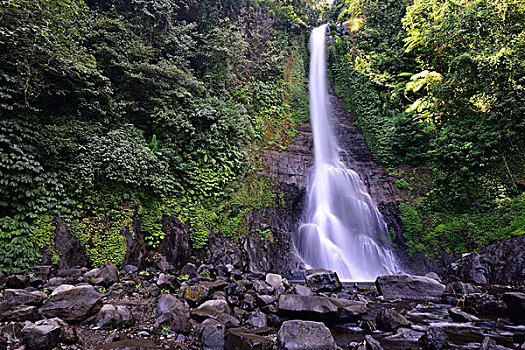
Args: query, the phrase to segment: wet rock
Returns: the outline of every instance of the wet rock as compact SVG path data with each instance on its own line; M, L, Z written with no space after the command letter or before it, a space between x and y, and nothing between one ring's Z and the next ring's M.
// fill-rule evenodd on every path
M71 285L61 285L55 289L48 300L44 304L41 310L42 315L49 317L58 317L67 321L81 321L98 312L102 306L102 295L96 292L92 286L88 285L73 286Z
M378 329L386 331L393 331L401 327L410 327L411 325L409 321L402 315L393 309L382 309L376 317L375 321Z
M332 303L338 307L338 318L342 321L355 321L358 317L366 312L366 303L361 301L355 301L346 299L336 298L328 298Z
M365 335L365 345L367 350L383 350L383 348L378 341L374 339L371 335Z
M251 313L246 322L246 324L256 328L260 328L267 327L267 318L265 314L262 312L259 311Z
M31 292L21 289L6 289L3 294L2 300L12 305L33 305L38 306L42 304L47 297L46 293L39 291Z
M118 270L116 266L112 263L108 263L103 265L99 268L92 269L84 274L84 277L88 278L90 283L96 285L101 285L105 287L108 287L115 283L117 283L119 279L118 274Z
M304 276L306 281L307 286L314 292L329 291L336 291L342 289L342 285L340 281L336 272L328 270L322 269L312 269L306 271Z
M211 293L211 289L201 284L195 284L193 285L186 285L182 287L181 291L184 298L189 304L195 306L200 304L209 297L210 293Z
M502 300L493 295L487 294L469 294L464 297L464 306L474 309L476 314L487 315L502 315L505 313L506 307Z
M443 282L442 281L439 275L434 272L430 272L424 275L424 276L435 280L439 282Z
M481 291L479 288L470 283L460 282L450 282L452 283L448 283L445 289L445 293L451 294L455 296L460 297L466 294L480 293Z
M525 293L515 292L509 292L503 294L503 301L507 307L507 314L514 320L521 323L525 323Z
M56 325L36 325L29 322L23 328L21 332L22 339L22 343L26 346L27 349L34 349L43 350L52 349L57 346L60 340L61 331L61 327Z
M320 296L305 296L289 294L281 294L278 301L279 310L284 311L290 312L308 314L306 313L325 314L337 314L338 308L335 304L331 302L329 298Z
M265 282L272 286L276 291L280 290L283 288L284 288L282 276L278 274L268 273L266 276Z
M233 328L228 330L224 349L229 350L248 350L252 349L263 350L272 350L274 345L273 341L260 335L251 333L245 329L237 328Z
M124 306L117 306L109 304L105 304L97 314L96 323L99 328L104 329L113 329L127 327L131 325L133 321L133 317L130 311Z
M214 318L218 317L222 313L230 314L231 310L227 302L223 300L210 300L205 302L197 308L191 310L191 315L203 318L213 317Z
M274 288L272 286L267 283L263 281L254 281L253 286L253 287L257 293L262 294L271 294L274 290Z
M461 310L454 308L448 310L448 313L452 320L458 322L476 322L480 321L480 319Z
M203 323L203 328L201 332L201 337L200 337L203 348L203 350L223 350L225 343L225 328L223 324L216 320L212 319L206 319Z
M27 276L23 275L13 275L6 278L5 284L7 289L23 289L27 287L28 285L29 280Z
M169 294L163 294L160 299L156 309L156 320L153 328L155 332L160 333L164 327L169 327L172 331L186 333L190 330L190 318L189 307L175 297Z
M295 294L299 295L308 296L313 295L312 291L307 287L300 285L296 285L295 284L294 289Z
M36 306L17 305L19 306L9 306L6 310L2 310L0 305L0 310L2 313L0 316L0 320L15 321L35 321L41 318Z
M320 322L293 320L283 322L277 336L280 349L285 349L290 350L294 349L311 350L332 350L336 348L336 344L329 329L324 324Z
M462 258L450 265L449 269L449 273L458 277L460 280L477 284L525 285L525 254L525 235L521 235L504 241L497 242L484 248L477 252L472 253Z
M419 338L418 342L420 346L423 350L441 350L450 348L447 335L443 331L436 327L429 327L423 336Z
M494 340L487 336L484 337L479 350L510 350L509 348L498 345Z
M413 276L406 274L379 276L376 280L375 284L379 293L387 299L393 299L400 298L406 300L439 301L445 289L444 285L431 278L419 276Z

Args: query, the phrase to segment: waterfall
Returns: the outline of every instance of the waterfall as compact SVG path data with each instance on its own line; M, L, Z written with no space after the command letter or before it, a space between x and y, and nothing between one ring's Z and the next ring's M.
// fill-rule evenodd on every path
M388 228L381 215L371 198L358 174L344 165L340 158L337 143L332 129L326 77L326 56L325 40L327 24L314 29L311 34L310 43L311 58L309 79L310 93L310 112L314 141L314 152L315 162L309 177L307 195L307 204L304 221L299 228L294 241L298 254L309 268L324 268L336 271L342 280L353 281L372 281L379 275L392 274L400 271L394 255L385 243L388 238Z

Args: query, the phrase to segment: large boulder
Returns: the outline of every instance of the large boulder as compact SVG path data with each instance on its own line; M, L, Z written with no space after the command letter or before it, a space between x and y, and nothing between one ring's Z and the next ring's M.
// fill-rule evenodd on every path
M336 349L336 344L330 331L323 323L319 322L296 320L290 320L283 323L278 333L278 341L280 349L293 350L332 350Z
M214 319L206 319L203 323L203 328L201 332L201 342L204 350L223 350L225 343L225 326L218 321Z
M519 236L495 243L475 252L463 257L450 265L448 272L463 281L479 284L525 285L525 251L525 234Z
M318 296L305 296L289 294L282 294L279 298L279 310L284 311L298 313L333 314L337 314L338 308L328 297Z
M79 266L86 266L87 262L85 249L78 239L72 236L65 223L61 218L57 217L52 221L56 228L54 234L54 241L55 249L59 254L58 269L67 269ZM51 260L45 262L53 262Z
M394 299L399 298L405 300L434 301L440 301L442 295L445 290L445 285L442 284L431 278L420 276L414 276L406 274L400 274L394 275L379 276L376 280L375 284L379 293L387 299Z
M82 321L95 314L100 310L103 304L102 301L102 295L95 291L93 287L89 285L81 285L77 286L67 285L61 285L55 289L48 300L42 305L41 314L47 317L58 317L64 320L75 322Z
M311 290L315 292L328 291L336 291L342 289L342 285L340 281L336 272L328 270L322 269L312 269L305 272L305 278L306 284Z
M24 327L21 332L22 338L22 342L26 347L27 349L44 350L51 349L55 348L60 341L61 331L61 327L58 325L36 325L32 323L27 323Z
M118 269L113 263L109 263L101 266L101 267L93 269L85 273L84 277L88 278L90 283L96 285L100 285L108 287L115 283L119 282Z
M190 317L189 306L175 297L169 294L162 294L156 309L156 320L153 328L158 333L162 332L163 327L169 327L172 331L186 333L190 330Z
M243 328L233 328L228 330L228 332L224 349L227 350L241 350L247 349L268 350L272 350L274 345L272 340L261 335L257 334L250 330Z
M231 314L231 310L228 304L225 300L210 300L205 302L197 308L191 310L191 315L200 318L210 318L208 317L216 318L223 313L227 314Z
M133 317L130 311L125 306L121 306L106 304L102 308L97 315L96 322L97 326L102 329L114 329L119 328L126 327L131 325L133 321Z

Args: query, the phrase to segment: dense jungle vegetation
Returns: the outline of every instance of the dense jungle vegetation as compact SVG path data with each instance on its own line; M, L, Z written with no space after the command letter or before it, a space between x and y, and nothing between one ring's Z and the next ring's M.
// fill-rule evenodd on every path
M125 243L118 229L136 219L152 250L163 238L160 221L163 215L174 215L191 224L192 245L197 248L205 246L210 228L232 237L245 232L244 214L279 202L279 189L270 179L256 177L261 149L285 150L297 124L308 121L307 70L309 25L331 21L330 68L335 91L355 115L376 160L398 178L398 186L407 193L407 202L400 205L407 247L411 254L422 253L435 260L444 254L468 252L501 239L525 233L525 87L525 4L518 0L338 0L330 7L303 0L0 0L0 270L15 272L39 261L38 251L43 249L52 255L53 217L62 216L79 241L89 243L88 260L93 265L123 261Z
M409 254L424 254L435 261L448 253L463 253L473 251L496 241L525 233L525 3L518 0L411 0L407 1L387 0L381 1L345 0L336 2L330 11L331 29L334 41L330 48L330 65L336 94L343 99L347 109L355 114L376 161L392 170L390 174L398 178L396 185L406 193L407 201L400 205L405 238Z

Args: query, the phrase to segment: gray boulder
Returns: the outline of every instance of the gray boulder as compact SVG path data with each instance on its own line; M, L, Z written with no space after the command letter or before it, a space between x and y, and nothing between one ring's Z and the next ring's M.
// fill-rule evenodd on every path
M425 334L419 338L418 342L420 347L424 350L442 350L450 348L447 335L440 329L436 327L431 327L427 329Z
M58 317L64 320L76 322L84 320L98 312L102 307L102 295L95 291L93 287L89 285L71 286L73 285L61 285L55 289L48 300L42 305L41 314L47 317Z
M266 283L273 287L276 291L283 290L284 288L283 280L282 276L278 274L268 273L266 276L266 280L265 278Z
M328 270L322 269L312 269L305 272L305 280L307 285L311 290L315 292L328 291L336 291L342 289L342 285L340 281L336 272Z
M253 349L262 350L271 350L274 348L274 344L272 340L261 335L255 334L251 331L243 328L233 328L228 330L226 341L224 349L229 350Z
M440 301L442 295L445 290L445 286L433 279L426 277L418 276L414 276L406 274L399 274L397 275L389 275L377 277L375 284L379 293L387 299L394 299L399 298L405 300L432 301Z
M163 294L160 299L156 309L156 320L153 328L155 332L160 333L164 327L169 327L172 331L186 333L190 330L190 317L189 308L186 304L169 294Z
M56 347L60 341L61 331L61 327L58 325L38 325L31 323L27 323L24 327L21 332L22 340L22 344L26 346L27 349L36 350L43 350L52 349Z
M211 317L214 318L218 317L222 313L230 314L231 310L228 304L225 300L210 300L205 302L197 308L191 310L191 315L196 316L202 318L207 318Z
M124 306L118 306L109 304L105 304L97 314L96 323L99 328L104 329L113 329L127 327L131 325L133 321L133 317L130 311Z
M203 323L203 328L201 332L201 337L200 337L203 348L203 350L223 350L225 343L225 328L223 324L216 320L212 319L206 319Z
M409 321L402 315L393 309L382 309L376 317L375 321L378 329L386 331L393 331L401 327L410 327L411 325Z
M324 324L320 322L293 320L283 322L277 336L280 349L293 350L332 350L336 349L336 344L329 329Z
M284 311L306 313L327 314L331 313L336 314L338 310L338 308L335 304L331 302L329 298L321 296L305 296L289 294L282 294L279 298L279 310Z
M90 283L96 285L101 285L107 287L111 286L112 284L117 283L119 279L118 274L118 269L113 263L109 263L103 265L99 268L92 269L84 274L84 277L88 278Z

